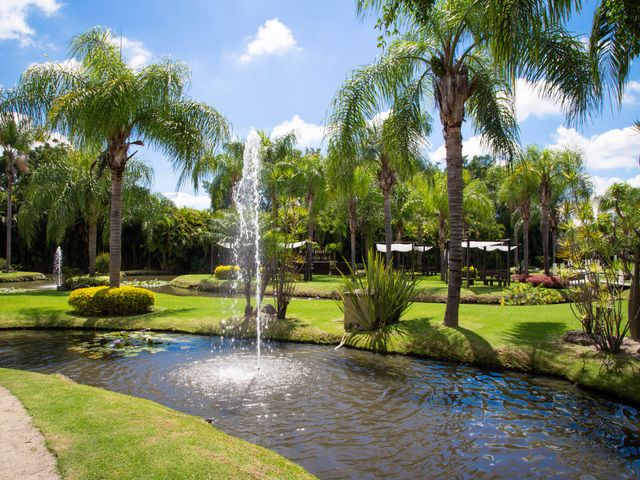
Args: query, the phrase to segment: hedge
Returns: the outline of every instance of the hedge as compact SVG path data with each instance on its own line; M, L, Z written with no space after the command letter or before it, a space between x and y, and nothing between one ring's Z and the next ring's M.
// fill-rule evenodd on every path
M127 315L143 313L151 311L155 302L155 294L149 290L142 288L127 286L112 288L105 286L78 289L72 292L69 297L69 303L78 313L91 316L96 315Z

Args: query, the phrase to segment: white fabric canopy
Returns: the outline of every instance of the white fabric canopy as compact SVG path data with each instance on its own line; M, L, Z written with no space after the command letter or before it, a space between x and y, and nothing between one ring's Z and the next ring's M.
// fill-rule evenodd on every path
M413 244L395 243L397 244L391 244L391 251L401 252L405 253L413 250ZM386 253L386 244L377 243L376 248L378 252Z
M510 251L516 249L517 247L518 246L513 246L509 247L505 245L493 245L495 246L490 246L486 248L487 251L491 251L498 250L504 252Z
M433 246L428 246L420 245L422 246L414 245L413 249L418 252L426 252L434 248Z
M470 248L478 248L483 249L487 247L497 246L501 245L502 242L492 241L463 241L462 243L462 247L465 248L469 247Z
M304 241L293 242L295 243L289 243L285 244L285 248L295 249L299 248L303 246L307 243L307 240L302 240Z
M230 242L219 242L218 245L224 248L228 249L232 249L234 244Z

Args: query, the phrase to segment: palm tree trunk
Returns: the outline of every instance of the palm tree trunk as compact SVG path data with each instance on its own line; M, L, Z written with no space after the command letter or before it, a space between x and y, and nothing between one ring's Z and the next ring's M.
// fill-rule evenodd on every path
M445 216L442 211L439 215L438 240L438 243L440 255L440 279L445 282L446 276L446 224L446 220Z
M97 225L95 221L90 221L88 224L88 242L89 276L93 278L96 274L96 261L97 239Z
M11 253L11 246L12 208L12 193L13 181L12 177L11 172L7 171L7 199L6 232L6 256L5 254L6 264L5 271L8 272L11 270Z
M549 215L548 208L543 205L541 215L542 246L543 252L543 267L545 275L549 275Z
M449 253L449 277L447 301L444 320L444 325L450 327L457 327L459 323L459 308L461 284L462 280L461 273L463 258L462 246L463 226L463 191L464 187L463 180L462 139L461 128L459 124L445 126L445 139L448 191L450 240Z
M112 170L111 189L110 231L109 243L110 251L110 261L109 265L110 287L119 287L120 283L121 259L121 241L122 219L122 210L123 194L122 190L123 184L123 174L121 170Z
M529 224L530 220L528 215L523 215L523 253L524 275L529 275Z
M630 329L630 337L636 340L640 340L640 258L640 250L636 250L633 260L633 269L629 297L628 310L628 314Z
M355 196L351 195L350 194L348 202L349 225L350 233L350 254L351 268L354 274L356 273L356 201Z
M392 238L391 210L391 204L390 191L387 189L383 190L384 204L384 215L385 237L386 252L385 255L385 261L388 266L392 260L392 254L391 250Z
M311 281L312 279L313 249L312 245L314 234L314 228L315 228L313 211L314 195L308 195L307 207L309 212L308 223L308 233L306 249L305 274L305 281Z

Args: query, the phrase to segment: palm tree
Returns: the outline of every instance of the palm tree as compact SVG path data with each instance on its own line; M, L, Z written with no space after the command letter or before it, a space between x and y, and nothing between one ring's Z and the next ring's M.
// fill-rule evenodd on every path
M302 189L302 193L308 213L307 232L307 241L305 257L305 280L312 280L313 249L313 243L315 239L315 219L319 204L325 191L326 180L325 176L326 172L325 159L316 151L308 151L300 160L297 164L299 172L299 179Z
M95 276L96 271L97 237L99 225L106 221L105 213L109 204L109 177L104 172L97 172L92 166L100 153L96 151L64 148L63 153L40 165L32 173L25 196L25 201L17 218L19 230L28 244L32 242L42 218L46 215L46 238L49 243L58 244L62 242L66 231L80 220L86 224L88 237L87 247L89 276ZM134 188L139 183L150 184L152 175L151 170L141 162L134 159L130 163L125 175L124 187L125 207L131 203L136 192ZM144 211L148 212L148 204Z
M172 160L174 168L180 170L180 180L189 177L205 154L228 137L228 123L222 115L210 106L184 97L185 86L189 78L189 70L185 64L168 60L135 70L124 62L110 30L97 27L73 38L71 54L77 61L58 64L47 63L32 66L23 73L18 90L17 104L25 111L45 117L51 127L65 133L72 141L85 145L98 145L102 150L99 165L111 171L110 232L110 286L118 286L120 282L123 178L128 162L137 152L130 153L130 147L153 143Z
M34 127L28 117L18 115L5 109L0 115L0 146L3 150L2 156L7 180L6 193L7 197L6 218L6 250L5 255L7 272L11 269L12 253L12 234L11 236L13 213L13 206L12 202L13 188L19 172L26 173L28 169L28 153L32 144L40 135L40 130Z
M340 130L339 136L346 141L385 105L392 104L396 109L420 112L425 108L425 100L433 100L440 116L446 152L451 239L450 258L450 278L444 324L457 327L461 284L463 212L462 143L461 127L464 120L470 117L476 130L495 153L511 158L516 154L517 126L514 113L513 86L517 74L534 81L544 78L548 87L547 92L563 103L569 116L581 115L593 105L592 73L588 55L580 40L570 35L550 16L535 15L530 2L518 2L508 16L487 9L486 3L475 0L438 0L431 7L417 0L402 3L411 32L392 43L378 62L373 65L356 70L342 87L333 104L331 118ZM395 2L379 0L360 0L361 7L384 7ZM495 28L509 32L509 42L496 42Z
M527 148L523 155L522 161L526 168L537 181L540 206L544 273L549 276L550 270L549 239L550 220L552 213L554 196L559 197L558 193L563 189L562 183L576 175L576 169L580 159L580 154L569 150L555 151L547 149L541 150L536 146L531 145ZM574 177L571 181L578 181Z
M386 249L385 260L388 265L392 259L391 245L393 233L392 229L391 198L394 187L399 180L405 180L419 170L422 164L420 149L424 143L424 138L429 134L430 126L425 116L414 116L415 112L407 109L390 112L389 116L383 121L373 120L366 127L364 132L356 134L362 138L361 147L363 160L376 164L378 185L382 193L384 201L384 217L385 243Z
M523 240L523 274L529 275L529 235L530 223L533 210L538 194L538 184L536 178L526 166L523 162L521 157L510 168L501 185L498 194L499 198L508 205L511 210L519 213L522 220Z
M211 200L211 208L214 211L224 208L229 208L233 202L233 191L235 186L240 180L242 176L244 147L244 142L238 141L233 141L225 144L223 152L211 157L211 162L210 167L212 179L204 182L204 187L209 193ZM209 172L203 172L195 176L199 178Z

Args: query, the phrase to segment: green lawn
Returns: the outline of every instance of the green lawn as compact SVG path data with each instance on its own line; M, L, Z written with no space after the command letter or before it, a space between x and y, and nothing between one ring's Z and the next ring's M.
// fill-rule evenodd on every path
M0 368L0 383L18 397L33 418L36 426L44 435L47 445L57 457L59 471L64 479L253 479L257 478L288 479L307 479L316 478L276 453L228 435L213 427L201 419L175 411L154 402L78 384L58 375L47 375Z
M611 356L597 353L591 349L562 343L560 337L566 330L580 328L567 304L524 307L505 307L497 305L461 305L460 328L451 329L441 326L445 304L415 303L397 331L385 338L357 337L350 342L353 346L503 368L561 376L579 384L608 392L640 403L640 361L625 355ZM156 309L152 313L129 317L103 318L74 316L67 303L67 294L63 292L31 292L1 295L0 300L0 328L31 328L66 327L128 329L147 328L195 333L225 333L220 321L242 312L242 302L224 298L157 295ZM271 323L267 336L283 340L338 344L343 335L342 314L335 300L301 299L292 300L288 313L290 320Z
M19 282L33 281L46 279L46 276L41 273L35 272L11 271L13 272L0 272L0 283Z
M304 297L337 298L344 284L342 277L338 275L314 275L311 282L300 281L296 283L294 295ZM209 274L192 274L176 277L172 282L173 287L222 292L229 291L231 283L227 281L220 280ZM498 303L503 291L503 287L493 286L484 286L480 281L468 288L463 286L461 293L461 298L464 303ZM440 280L439 276L431 276L425 277L419 276L418 281L418 301L439 302L446 302L447 292L447 284ZM268 286L267 293L272 293L272 288Z

